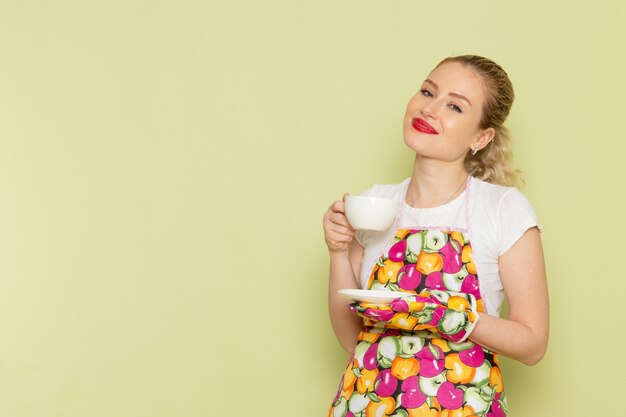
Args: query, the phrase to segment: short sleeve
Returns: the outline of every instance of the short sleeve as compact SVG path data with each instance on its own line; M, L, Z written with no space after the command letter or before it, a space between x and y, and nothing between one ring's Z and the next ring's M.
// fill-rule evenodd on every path
M522 236L527 230L535 226L541 229L534 211L528 199L517 189L511 188L503 195L498 208L497 234L499 243L498 248L498 256L506 253Z

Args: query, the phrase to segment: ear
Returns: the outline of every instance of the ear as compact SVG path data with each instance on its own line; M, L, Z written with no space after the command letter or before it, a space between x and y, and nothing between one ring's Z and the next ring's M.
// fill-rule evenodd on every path
M495 135L495 129L491 127L480 131L477 136L474 140L471 145L471 149L475 149L476 151L480 151L490 143L494 139Z

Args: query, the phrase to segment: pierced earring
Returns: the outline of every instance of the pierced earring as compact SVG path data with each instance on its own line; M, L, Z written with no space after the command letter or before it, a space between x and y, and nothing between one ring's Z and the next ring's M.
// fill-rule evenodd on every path
M473 149L472 150L472 156L476 155L478 151L479 150L475 148Z

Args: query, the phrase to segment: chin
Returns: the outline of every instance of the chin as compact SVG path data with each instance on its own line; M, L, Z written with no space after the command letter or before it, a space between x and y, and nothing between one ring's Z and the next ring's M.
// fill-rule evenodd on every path
M403 133L403 138L404 144L412 150L417 151L421 148L424 141L424 136L420 134L411 128L407 133L406 129Z
M408 139L410 140L405 139L404 142L405 146L411 150L412 151L419 154L420 153L421 145L420 147L418 143L416 143L417 141L413 139L414 140Z

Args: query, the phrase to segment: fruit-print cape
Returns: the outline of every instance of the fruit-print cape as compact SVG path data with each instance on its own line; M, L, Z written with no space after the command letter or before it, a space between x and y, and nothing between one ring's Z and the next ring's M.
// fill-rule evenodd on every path
M354 303L349 308L364 318L364 327L342 377L335 397L328 413L329 417L416 417L420 416L441 417L464 416L506 417L507 405L497 354L467 339L480 313L484 311L477 270L472 256L471 225L469 216L470 184L468 179L465 196L467 229L444 227L408 227L397 228L396 234L371 271L367 287L407 292L411 297L396 300L388 305L378 304Z

